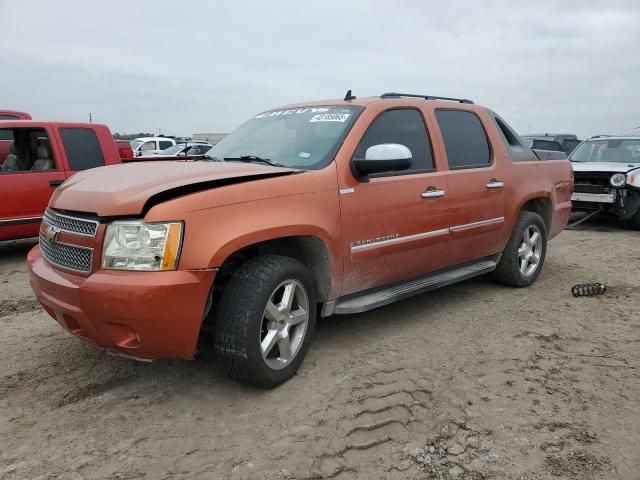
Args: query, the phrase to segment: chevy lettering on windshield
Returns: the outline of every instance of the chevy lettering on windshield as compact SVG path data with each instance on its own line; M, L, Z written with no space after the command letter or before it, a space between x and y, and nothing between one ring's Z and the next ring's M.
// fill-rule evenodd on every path
M326 107L309 107L307 108L303 108L280 110L266 112L259 114L254 117L256 119L269 117L280 116L288 115L301 114L309 112L316 113L321 113L328 112L330 109Z

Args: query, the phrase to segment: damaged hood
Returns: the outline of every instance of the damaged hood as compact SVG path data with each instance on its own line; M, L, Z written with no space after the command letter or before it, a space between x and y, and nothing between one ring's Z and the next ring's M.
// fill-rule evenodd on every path
M56 191L49 204L56 209L94 213L100 216L132 215L143 213L146 204L153 197L159 195L179 196L215 187L296 173L301 170L275 167L251 163L202 161L198 162L171 161L144 162L125 164L97 168L77 173L67 180Z
M626 173L632 170L640 167L640 163L608 162L578 162L572 161L573 172L599 172L622 173Z

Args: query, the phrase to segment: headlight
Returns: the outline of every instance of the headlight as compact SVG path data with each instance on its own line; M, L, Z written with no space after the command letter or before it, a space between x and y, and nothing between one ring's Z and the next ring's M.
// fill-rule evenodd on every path
M164 270L174 270L177 264L182 236L182 223L178 222L170 223L145 223L141 220L132 220L130 221L115 221L108 225L105 236L102 260L102 267L106 269L155 271Z
M610 184L614 187L621 187L625 186L626 182L626 175L622 173L616 173L611 176L610 180Z

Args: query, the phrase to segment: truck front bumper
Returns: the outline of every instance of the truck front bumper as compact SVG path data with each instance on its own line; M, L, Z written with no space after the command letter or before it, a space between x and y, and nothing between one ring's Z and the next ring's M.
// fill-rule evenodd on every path
M599 204L615 204L615 195L612 193L597 194L587 193L572 193L572 202L585 202Z
M640 189L628 186L623 188L614 188L608 193L598 193L574 192L572 196L572 210L578 212L584 212L601 211L613 215L621 220L630 220L640 209Z
M46 311L64 328L75 336L117 354L141 360L151 360L165 358L192 359L196 351L198 337L216 270L143 272L132 272L107 270L94 272L87 277L67 273L50 265L41 255L39 245L29 252L28 259L31 287Z

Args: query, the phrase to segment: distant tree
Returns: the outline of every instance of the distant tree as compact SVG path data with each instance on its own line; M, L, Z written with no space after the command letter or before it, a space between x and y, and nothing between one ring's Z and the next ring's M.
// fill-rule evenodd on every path
M151 137L156 136L152 133L139 132L139 133L130 134L126 133L114 133L113 136L114 139L123 140L130 140L141 137Z

